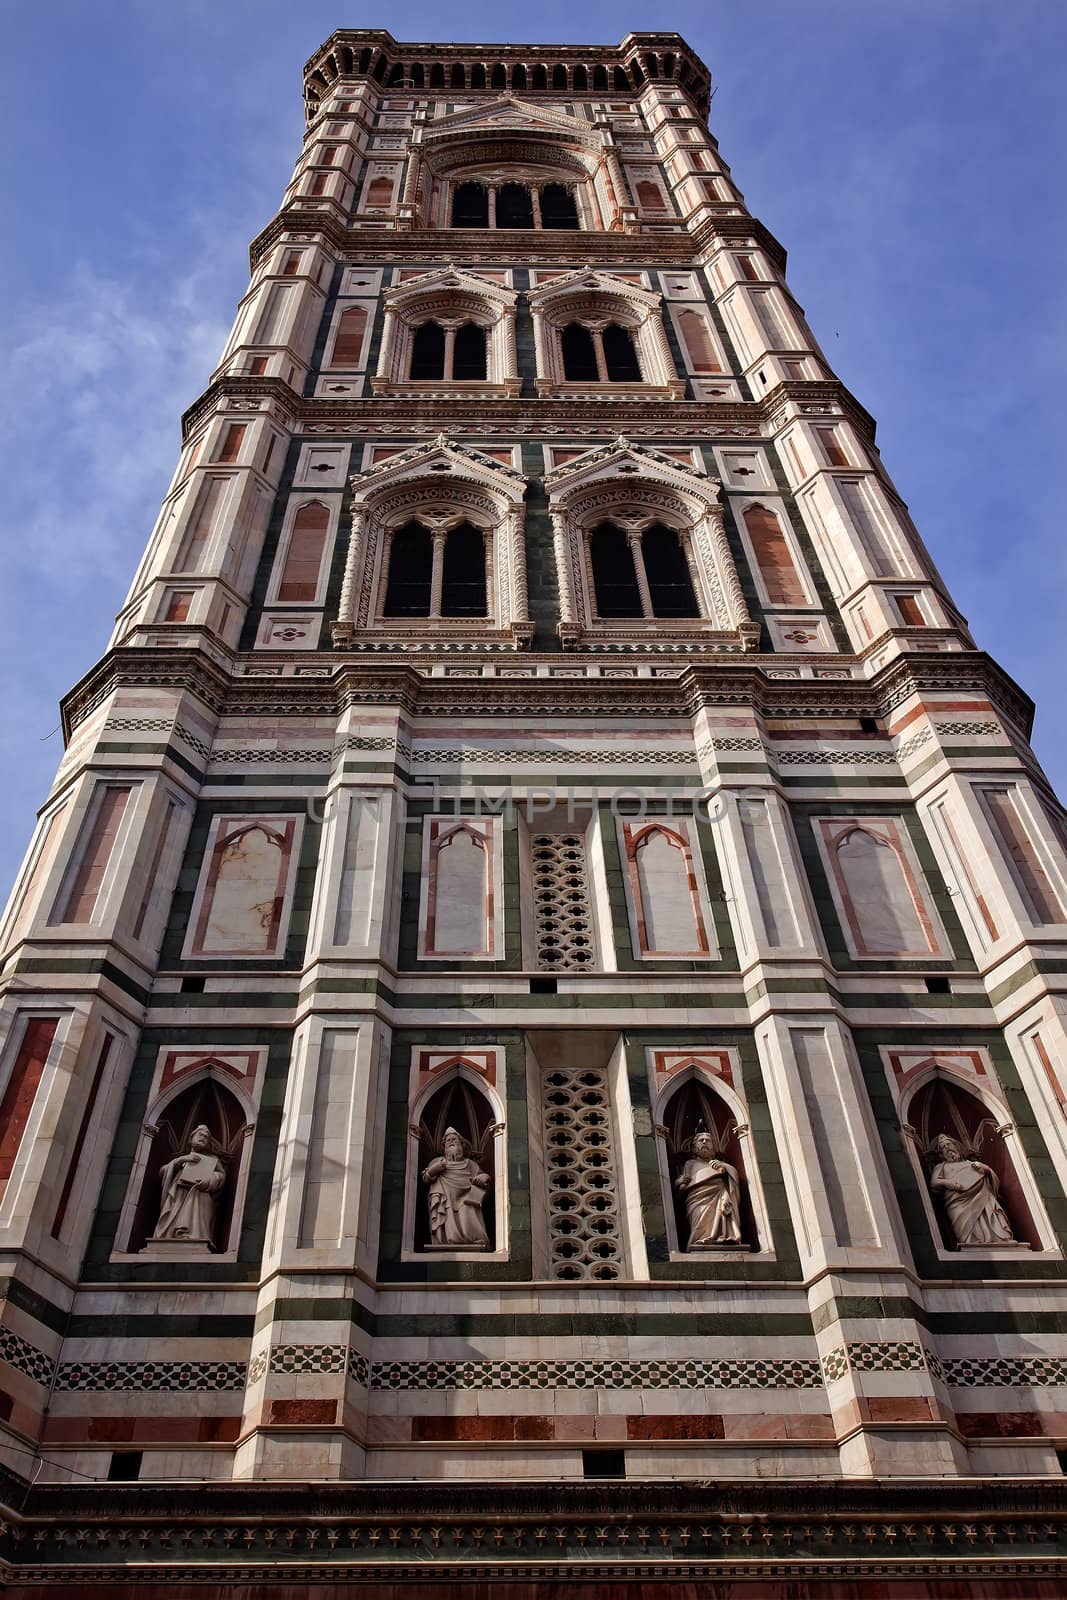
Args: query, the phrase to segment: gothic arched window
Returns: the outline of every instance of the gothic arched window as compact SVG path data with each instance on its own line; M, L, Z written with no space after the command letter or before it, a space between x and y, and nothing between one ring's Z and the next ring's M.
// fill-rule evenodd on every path
M631 332L613 321L603 329L602 337L604 357L608 380L615 382L640 382L642 378L641 370Z
M413 338L410 374L411 380L439 380L445 378L445 330L434 321L427 321L416 328Z
M641 617L643 612L633 553L626 535L613 523L604 523L593 530L590 539L590 556L594 585L597 615L602 618Z
M412 381L470 381L485 380L487 373L487 351L485 330L473 321L445 328L431 319L415 328L411 349L410 377Z
M484 533L465 521L449 529L432 531L415 519L393 532L389 550L383 614L386 618L413 617L438 618L487 616L487 582Z
M658 618L694 618L700 614L685 554L676 530L655 523L642 532L641 548L653 614Z
M599 373L594 338L590 330L580 323L573 322L566 325L561 331L561 343L565 378L569 381L598 381Z
M491 87L495 89L506 89L507 85L507 73L504 64L497 64L492 68L491 77Z
M472 322L466 322L455 330L452 353L452 378L456 380L485 380L487 371L486 358L486 337L484 329Z
M532 197L529 188L520 183L511 182L501 185L496 191L496 224L498 228L530 229L534 228L534 219Z
M465 522L449 531L445 542L442 567L441 614L446 617L484 617L487 610L485 544L483 533Z
M294 518L288 545L278 584L276 598L279 603L312 603L316 598L323 552L330 521L329 510L325 504L316 501L300 506Z
M543 229L577 229L579 225L577 209L573 193L562 184L550 183L541 187L540 196L541 224Z
M452 218L452 226L470 228L487 228L489 224L489 200L488 191L484 185L473 181L461 183L456 189L453 197Z
M552 78L552 85L553 89L561 89L565 90L567 87L567 70L564 65L559 64L553 67Z
M547 74L546 66L542 64L534 67L532 78L532 87L534 91L546 91L548 87Z
M382 614L391 617L428 616L430 608L433 555L432 539L429 530L415 520L397 530L393 537L390 551L389 572Z
M701 613L679 532L656 522L639 533L626 533L614 523L604 522L590 534L589 550L598 618L604 619L625 617L666 619L677 618L699 618Z

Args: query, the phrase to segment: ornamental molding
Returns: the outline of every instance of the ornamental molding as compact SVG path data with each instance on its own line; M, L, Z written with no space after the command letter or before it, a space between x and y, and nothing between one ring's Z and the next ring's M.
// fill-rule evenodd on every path
M662 295L657 291L652 291L598 268L573 270L529 290L528 298L533 314L543 313L552 321L556 313L595 304L601 307L605 296L624 301L642 321L662 307Z
M421 140L427 152L461 134L498 134L502 132L542 132L556 138L561 136L592 149L599 149L603 141L591 124L584 124L565 114L530 102L508 92L483 106L475 104L436 120Z
M398 285L382 291L381 299L385 307L399 314L407 314L413 306L421 310L425 301L431 297L458 301L462 299L480 302L488 315L493 318L508 308L514 308L518 298L516 292L497 283L450 264L445 267L427 271Z
M435 664L432 645L421 661L352 659L320 653L311 679L293 675L308 670L308 656L274 651L268 666L256 653L218 652L218 661L193 647L124 646L111 651L62 701L63 739L68 743L76 729L119 689L157 689L163 708L177 707L186 695L217 716L336 716L357 705L389 705L412 715L469 714L474 699L482 716L508 718L542 715L689 719L703 708L741 707L762 715L821 721L837 717L886 717L901 704L926 695L982 695L1025 732L1032 725L1033 703L992 659L983 653L900 657L870 678L777 678L774 672L810 664L810 658L775 655L676 661L670 677L482 677L457 681L431 675ZM523 672L574 666L574 659L555 652L523 656ZM656 655L642 644L633 651L634 662L656 662ZM843 670L854 664L854 657L840 656Z

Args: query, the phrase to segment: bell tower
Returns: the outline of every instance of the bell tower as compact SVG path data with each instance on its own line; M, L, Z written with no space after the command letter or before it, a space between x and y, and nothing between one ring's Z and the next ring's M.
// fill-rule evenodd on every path
M305 67L306 136L277 213L251 247L252 274L219 365L183 418L181 457L105 654L64 700L65 753L0 929L0 1559L15 1594L58 1595L101 1581L143 1596L244 1583L320 1597L336 1581L385 1597L531 1594L542 1581L599 1600L633 1581L658 1598L820 1577L899 1600L993 1570L1003 1593L1057 1593L1066 1456L1067 870L1065 815L1027 744L1033 705L970 635L877 452L874 421L834 374L788 286L783 246L751 212L708 127L709 73L677 33L630 33L616 46L400 44L383 30L338 30Z

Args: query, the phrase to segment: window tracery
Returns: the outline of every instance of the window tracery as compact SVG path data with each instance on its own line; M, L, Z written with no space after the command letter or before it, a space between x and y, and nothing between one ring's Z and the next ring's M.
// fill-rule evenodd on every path
M350 530L338 617L333 629L334 644L349 645L367 637L387 635L397 645L424 638L428 626L437 634L472 637L505 648L524 648L533 636L528 614L523 519L525 480L519 472L469 447L456 445L442 435L353 476Z
M632 444L621 435L612 446L589 451L550 472L545 481L552 518L561 618L558 631L566 648L645 637L651 628L707 637L709 648L751 649L759 642L759 626L750 619L726 539L718 484L654 450Z
M538 370L537 391L539 395L567 394L595 383L640 388L641 393L681 398L686 382L677 375L662 322L661 296L603 271L567 273L530 292Z
M453 267L426 273L384 293L385 322L374 388L378 394L406 392L425 383L478 383L482 394L517 395L521 389L515 343L515 292Z

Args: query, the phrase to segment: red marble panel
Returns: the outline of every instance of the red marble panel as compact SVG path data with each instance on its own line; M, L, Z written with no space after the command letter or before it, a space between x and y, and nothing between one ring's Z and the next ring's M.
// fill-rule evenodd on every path
M294 1425L319 1424L332 1424L336 1421L337 1407L337 1400L321 1399L292 1399L271 1401L268 1420L271 1424Z
M961 1433L967 1438L1014 1436L1045 1436L1047 1419L1035 1412L959 1412L957 1418Z
M631 1440L654 1440L721 1439L725 1437L724 1418L717 1414L694 1415L690 1414L632 1416L627 1418L627 1437Z
M412 1439L418 1442L532 1440L548 1440L554 1437L553 1418L542 1416L506 1417L502 1416L458 1416L454 1417L415 1417L412 1423Z

